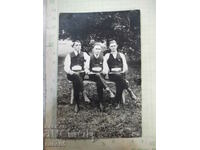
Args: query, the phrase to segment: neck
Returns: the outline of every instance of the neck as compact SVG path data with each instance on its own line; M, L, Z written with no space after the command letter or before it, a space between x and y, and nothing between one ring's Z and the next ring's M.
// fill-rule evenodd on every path
M95 57L99 57L99 54L94 54Z
M74 50L75 53L80 53L80 51Z
M116 54L118 52L116 51L112 51L111 54Z

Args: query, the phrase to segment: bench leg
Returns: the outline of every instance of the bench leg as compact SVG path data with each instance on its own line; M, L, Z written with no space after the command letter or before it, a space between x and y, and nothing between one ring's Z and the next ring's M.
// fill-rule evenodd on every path
M71 91L71 95L70 104L73 104L74 96L74 90L72 86Z
M123 91L122 94L122 101L124 105L125 103L125 91Z

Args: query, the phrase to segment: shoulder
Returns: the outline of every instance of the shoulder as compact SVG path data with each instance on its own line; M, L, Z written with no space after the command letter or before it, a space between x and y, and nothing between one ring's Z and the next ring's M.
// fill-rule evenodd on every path
M71 53L68 53L65 57L65 59L68 59L71 55Z
M71 59L70 54L70 53L66 55L64 62L64 64L69 63L70 59Z
M83 52L83 56L85 60L89 60L90 59L90 55L89 55L85 52Z
M123 57L125 56L123 53L119 52L118 53L119 55Z
M108 54L105 54L104 59L108 59L110 55L110 53L106 53Z
M89 53L89 56L92 57L95 55L93 53Z
M89 57L89 56L86 52L82 52L84 57Z
M125 59L125 54L124 54L120 52L118 53L121 58Z

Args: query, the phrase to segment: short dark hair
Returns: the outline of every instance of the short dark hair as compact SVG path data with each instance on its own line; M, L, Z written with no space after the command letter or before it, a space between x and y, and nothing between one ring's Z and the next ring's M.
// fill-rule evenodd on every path
M73 48L75 44L76 43L80 43L80 44L82 43L78 40L75 40L72 45Z
M116 40L111 40L109 43L109 45L113 43L117 44Z

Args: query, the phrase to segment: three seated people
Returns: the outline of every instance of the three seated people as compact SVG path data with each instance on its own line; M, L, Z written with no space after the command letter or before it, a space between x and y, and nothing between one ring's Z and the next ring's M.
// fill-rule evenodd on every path
M79 104L80 98L79 94L83 92L84 99L88 101L83 85L84 76L87 74L89 76L89 80L96 82L98 98L98 106L101 112L103 110L103 106L102 102L103 98L103 89L109 92L111 98L115 98L117 105L116 109L119 109L122 99L122 94L125 89L128 91L132 99L136 100L136 97L130 88L127 80L126 79L125 75L128 70L128 66L126 60L125 55L117 51L118 44L115 40L110 41L109 45L110 53L107 53L104 57L103 55L101 43L95 43L92 50L92 54L90 56L85 52L81 52L81 42L77 40L73 43L72 47L75 48L73 52L66 56L64 64L64 69L67 74L68 80L72 81L73 86L74 90L74 96L75 106L74 111L77 113L80 109ZM113 93L107 85L105 81L105 76L108 76L110 81L115 82L116 88L116 96Z

